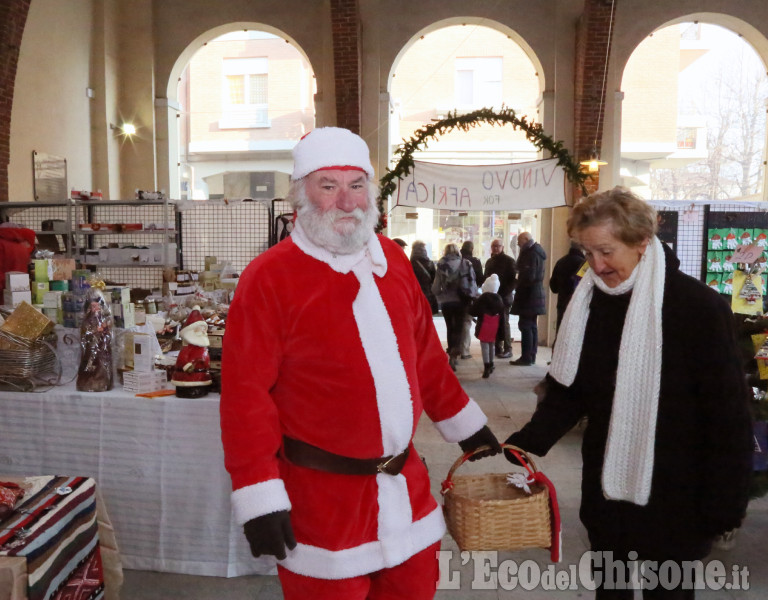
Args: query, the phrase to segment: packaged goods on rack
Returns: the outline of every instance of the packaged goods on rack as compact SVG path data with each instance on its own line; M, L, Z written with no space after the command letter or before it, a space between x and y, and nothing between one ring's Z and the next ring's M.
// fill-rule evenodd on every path
M17 307L23 302L30 304L34 303L31 290L29 274L25 272L10 271L5 273L5 285L3 291L3 304L9 307Z

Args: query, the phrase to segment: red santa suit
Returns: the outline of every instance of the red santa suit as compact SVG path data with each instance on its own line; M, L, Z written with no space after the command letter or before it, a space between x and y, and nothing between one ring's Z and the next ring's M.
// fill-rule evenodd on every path
M299 221L290 237L256 258L243 272L228 317L223 350L221 416L225 462L233 483L233 507L240 525L256 517L288 509L298 546L279 564L295 573L321 579L351 578L398 565L441 539L445 530L441 509L431 494L427 471L413 447L400 475L340 475L297 466L278 457L284 435L343 456L370 459L399 454L409 448L422 411L426 412L448 443L466 439L483 427L487 420L478 405L467 397L451 370L432 322L431 309L417 282L408 258L395 243L372 234L366 248L354 255L334 255L310 242Z

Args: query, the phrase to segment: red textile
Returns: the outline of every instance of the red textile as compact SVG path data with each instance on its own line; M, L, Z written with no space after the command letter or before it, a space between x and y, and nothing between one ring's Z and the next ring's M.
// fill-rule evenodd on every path
M0 294L4 291L5 283L5 273L12 271L27 271L30 258L35 246L35 234L33 230L24 228L4 227L0 227Z
M11 509L19 498L24 496L24 490L17 484L10 482L0 482L0 504L7 504Z
M490 343L491 342L495 342L499 324L500 315L492 315L484 314L481 326L477 334L477 338L482 342Z
M97 547L71 575L67 581L56 592L52 597L52 600L87 600L95 596L95 592L103 588L103 572L99 548Z

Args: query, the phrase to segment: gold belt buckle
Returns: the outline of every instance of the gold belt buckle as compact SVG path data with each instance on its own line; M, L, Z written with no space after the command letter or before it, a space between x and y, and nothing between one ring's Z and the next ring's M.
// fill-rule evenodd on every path
M400 455L396 455L390 457L385 461L378 464L377 467L377 472L384 474L392 475L386 470L391 462L396 459Z

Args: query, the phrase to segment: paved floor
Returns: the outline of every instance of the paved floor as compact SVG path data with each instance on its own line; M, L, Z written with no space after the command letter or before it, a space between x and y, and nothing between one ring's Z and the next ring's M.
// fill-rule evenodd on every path
M565 436L545 457L537 460L537 466L556 484L563 524L563 561L555 566L550 564L548 551L541 549L485 555L460 556L451 537L444 538L445 559L441 572L441 588L436 595L436 600L497 599L526 598L530 600L592 598L593 594L580 585L579 566L582 555L587 549L585 532L578 519L581 462L580 455L581 431L577 428ZM528 420L535 406L534 386L545 374L550 350L541 348L536 366L526 367L509 366L507 361L497 361L497 369L489 379L481 379L482 365L479 344L472 346L472 358L459 361L458 376L466 390L487 413L491 429L502 439L519 428ZM141 571L126 571L121 598L125 600L214 600L224 598L231 600L282 600L279 583L275 576L251 576L231 579L189 576ZM763 498L750 504L747 518L737 535L735 546L729 550L715 550L708 559L710 572L717 576L720 561L729 584L734 568L739 574L735 581L741 581L746 567L749 590L708 589L697 593L697 597L709 600L737 598L768 599L768 553L765 548L768 537L768 499ZM437 495L440 483L459 454L458 446L446 444L426 418L417 431L415 445L427 461L432 478L433 490ZM495 457L462 467L462 472L506 472L509 466L503 459ZM513 579L507 577L517 566L522 574L529 572L543 574L543 583L529 590L523 589L523 580L513 589ZM445 339L442 318L436 318L436 325L441 338ZM557 583L560 587L546 585L550 577ZM515 344L515 357L519 356L519 344Z

